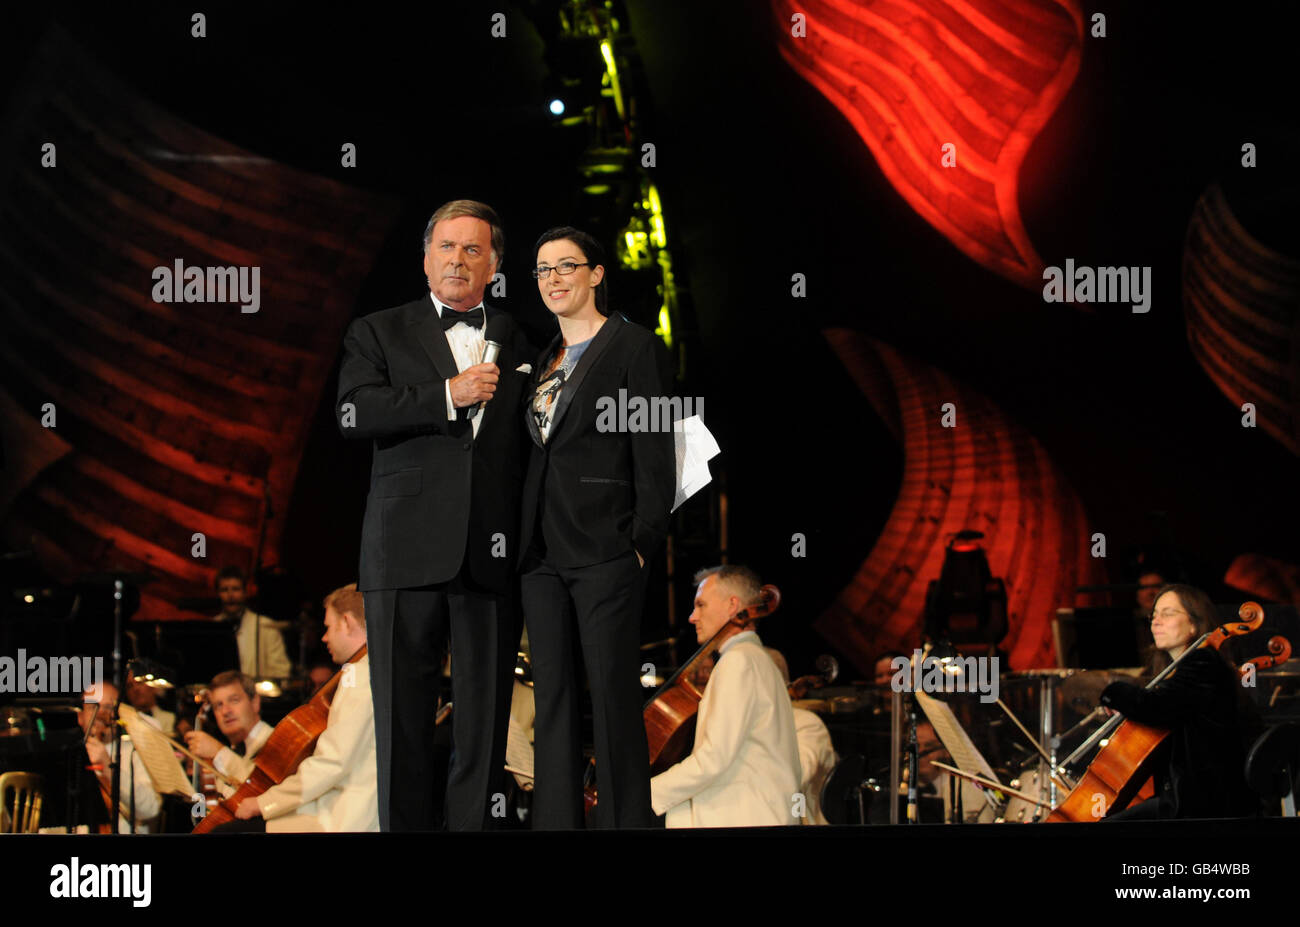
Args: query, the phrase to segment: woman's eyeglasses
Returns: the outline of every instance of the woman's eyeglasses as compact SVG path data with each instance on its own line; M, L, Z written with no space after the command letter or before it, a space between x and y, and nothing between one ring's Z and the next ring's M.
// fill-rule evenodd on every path
M573 274L578 267L583 266L590 266L588 262L566 262L560 263L553 267L546 265L540 265L532 271L532 276L536 279L544 279L548 277L553 269L558 275L565 276Z

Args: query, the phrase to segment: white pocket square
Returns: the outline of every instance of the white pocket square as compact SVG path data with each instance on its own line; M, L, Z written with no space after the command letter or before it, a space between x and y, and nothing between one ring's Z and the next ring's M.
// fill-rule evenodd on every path
M516 372L531 373L532 369L531 364L525 363L516 368Z

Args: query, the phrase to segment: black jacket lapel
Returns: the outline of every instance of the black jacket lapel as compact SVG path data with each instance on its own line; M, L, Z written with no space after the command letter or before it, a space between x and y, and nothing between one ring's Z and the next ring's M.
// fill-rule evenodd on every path
M438 375L445 380L453 378L460 373L438 317L437 308L430 297L424 300L412 303L412 329L421 346L429 356Z
M564 415L578 392L585 377L606 347L613 339L625 321L621 314L613 312L594 337L591 344L583 353L570 378L566 381L562 390L553 416L549 436L553 438Z

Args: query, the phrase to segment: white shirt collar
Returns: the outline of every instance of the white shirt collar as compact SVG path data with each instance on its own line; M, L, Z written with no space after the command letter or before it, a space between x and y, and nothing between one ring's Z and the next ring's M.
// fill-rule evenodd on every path
M719 655L725 654L728 649L738 642L742 641L750 641L757 643L761 646L761 640L755 631L751 630L747 630L736 634L723 644L719 651Z
M437 299L435 295L430 290L430 297L436 307L439 317L442 318L444 311L457 312L461 311L448 306ZM484 308L484 304L481 299L478 304L470 309L464 311L472 311L473 309Z
M246 748L246 755L247 757L247 750L256 744L260 749L262 739L265 740L273 730L268 723L260 718L250 730L244 741ZM264 728L267 733L263 734Z

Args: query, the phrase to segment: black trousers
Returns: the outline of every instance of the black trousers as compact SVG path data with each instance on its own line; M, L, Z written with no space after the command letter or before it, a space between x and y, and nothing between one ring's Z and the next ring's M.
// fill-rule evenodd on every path
M640 684L640 619L646 579L634 552L614 560L577 569L555 568L537 554L526 558L521 579L521 596L529 635L536 707L535 732L535 783L532 808L534 829L570 829L583 828L581 706L575 645L580 645L592 696L598 794L594 823L601 827L650 827L655 823L650 801L648 747L642 712L643 700Z
M365 592L368 651L375 716L380 827L383 832L436 830L440 800L435 784L444 780L438 771L434 732L443 657L449 641L452 656L453 711L451 715L453 748L446 784L445 824L449 830L479 830L492 827L505 806L504 756L515 654L520 632L506 597L472 590L455 580L438 586Z
M1120 811L1103 819L1103 822L1156 820L1171 819L1173 816L1167 806L1163 806L1158 796L1131 805Z
M209 832L213 833L267 833L266 820L258 816L247 820L234 819L216 826Z

